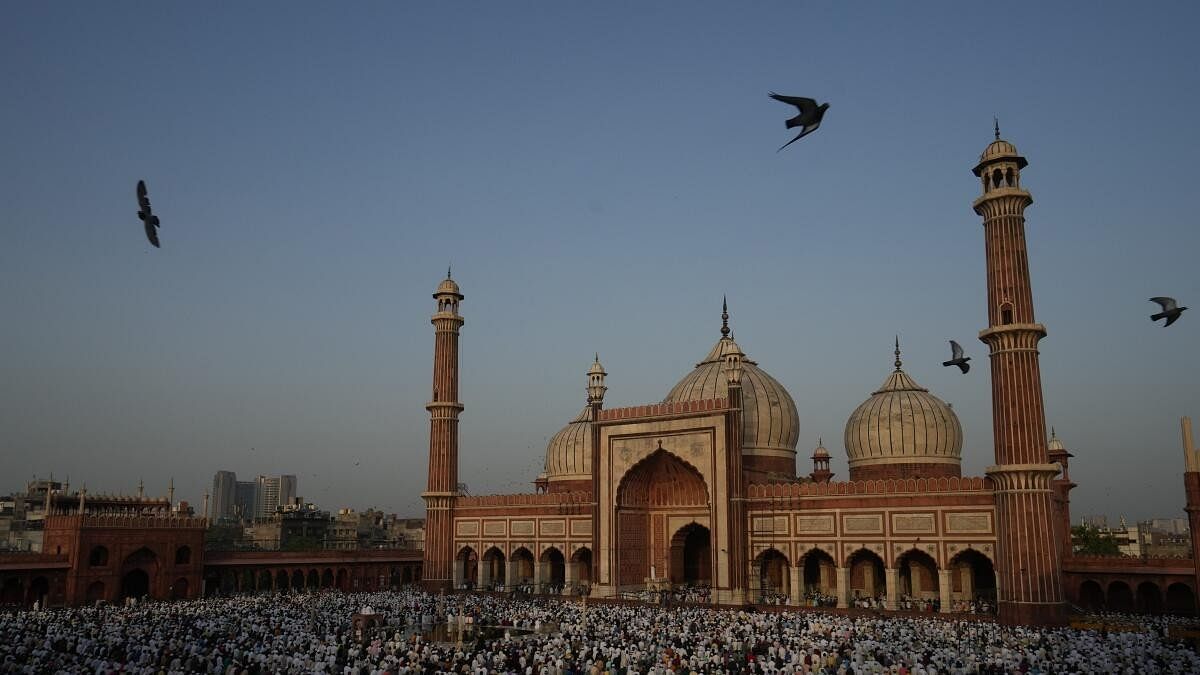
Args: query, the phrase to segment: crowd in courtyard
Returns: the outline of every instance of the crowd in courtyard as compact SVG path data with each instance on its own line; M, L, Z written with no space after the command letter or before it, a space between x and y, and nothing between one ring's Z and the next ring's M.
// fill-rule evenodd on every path
M1142 629L1125 632L1090 630L1004 627L990 621L927 617L835 614L819 610L748 612L686 604L669 608L646 604L609 604L572 599L524 598L479 594L430 595L413 589L373 593L263 594L174 602L0 613L0 673L117 673L154 674L327 673L354 674L515 673L524 675L734 673L782 675L796 673L888 673L912 675L991 673L1200 673L1200 655L1188 645L1166 638L1171 617L1109 617ZM488 634L428 631L420 626L444 618L450 628L468 623L474 627L505 626ZM352 617L368 605L382 624L360 635L352 626Z

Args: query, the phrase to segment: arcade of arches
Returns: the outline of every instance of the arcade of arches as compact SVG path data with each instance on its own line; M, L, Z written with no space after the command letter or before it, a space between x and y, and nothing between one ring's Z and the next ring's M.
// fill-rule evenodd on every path
M921 601L939 601L943 612L953 612L955 603L981 597L995 600L995 574L991 561L980 552L970 549L960 552L944 570L928 553L912 549L898 556L895 567L888 568L878 553L864 548L853 552L840 568L826 550L811 548L793 565L786 555L774 548L766 548L755 557L751 576L752 600L784 598L789 604L806 605L836 602L838 607L846 607L861 598L877 599L888 609L896 609L903 598Z
M331 560L331 565L255 565L211 567L206 569L204 576L204 595L209 596L259 592L300 592L327 589L346 591L371 591L398 588L421 581L421 566L419 562L390 564L346 564ZM186 580L179 580L184 582L183 593L187 591Z
M1135 578L1120 578L1107 580L1100 578L1087 578L1078 584L1074 599L1076 604L1084 610L1147 613L1194 614L1197 609L1196 596L1191 586L1186 582L1157 579L1139 581Z
M546 547L537 557L525 546L519 546L507 555L497 546L488 547L481 558L471 546L463 546L456 555L454 567L454 581L456 589L490 589L529 586L535 593L558 592L569 594L577 592L579 585L587 585L590 581L589 574L592 560L591 551L585 547L577 548L568 559L557 546Z

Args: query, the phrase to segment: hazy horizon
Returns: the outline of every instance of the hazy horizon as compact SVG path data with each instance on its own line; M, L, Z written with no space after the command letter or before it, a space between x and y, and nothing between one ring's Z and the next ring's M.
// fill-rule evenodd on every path
M1196 4L1049 6L1031 3L814 6L796 3L537 5L259 3L225 7L128 3L10 4L0 33L3 84L0 222L0 336L0 494L52 473L93 491L162 494L173 475L177 496L199 507L216 471L297 475L299 494L325 508L374 508L422 517L433 344L432 293L450 265L462 291L460 478L474 494L531 491L549 439L585 405L585 373L596 351L609 374L606 407L658 402L717 341L723 294L740 347L789 390L799 410L798 472L807 475L819 436L833 457L835 480L845 480L844 422L891 371L893 335L899 334L905 371L956 410L964 430L963 474L980 475L993 460L988 353L976 336L986 325L982 228L970 205L981 191L971 169L992 137L993 122L1029 161L1021 182L1033 195L1026 225L1036 316L1048 329L1040 354L1047 420L1072 453L1072 516L1178 517L1184 504L1179 418L1200 417L1199 284L1193 265L1200 235L1189 200L1198 127ZM793 109L768 98L768 91L816 98L831 105L819 131L783 150ZM149 247L135 214L134 184L141 178L161 219L161 250ZM1168 330L1150 322L1157 294L1195 307ZM944 367L955 338L973 358L969 375Z

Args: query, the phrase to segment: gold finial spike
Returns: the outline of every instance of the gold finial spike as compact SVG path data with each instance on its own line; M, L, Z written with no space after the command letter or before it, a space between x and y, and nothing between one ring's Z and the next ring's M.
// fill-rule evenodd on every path
M728 325L729 314L727 308L727 299L723 294L722 312L721 316L722 320L721 334L723 338L729 336L731 332Z
M894 365L896 371L900 371L902 365L900 357L901 354L898 339L898 335L896 335L895 340L895 349L894 353L895 357Z
M451 273L452 267L450 263L448 263L447 274L447 279L451 279Z
M994 116L994 136L995 140L1000 140L1000 133L998 123L998 118Z

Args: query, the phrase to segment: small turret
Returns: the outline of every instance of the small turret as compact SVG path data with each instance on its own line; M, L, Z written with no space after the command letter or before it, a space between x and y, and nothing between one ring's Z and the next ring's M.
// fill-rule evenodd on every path
M596 353L592 364L587 373L588 377L588 382L587 391L589 403L602 403L607 389L605 385L606 372L598 359L598 353Z
M815 449L812 457L813 463L813 470L810 477L814 483L827 483L831 481L833 474L830 469L830 456L823 444L823 438L819 438L818 445Z

